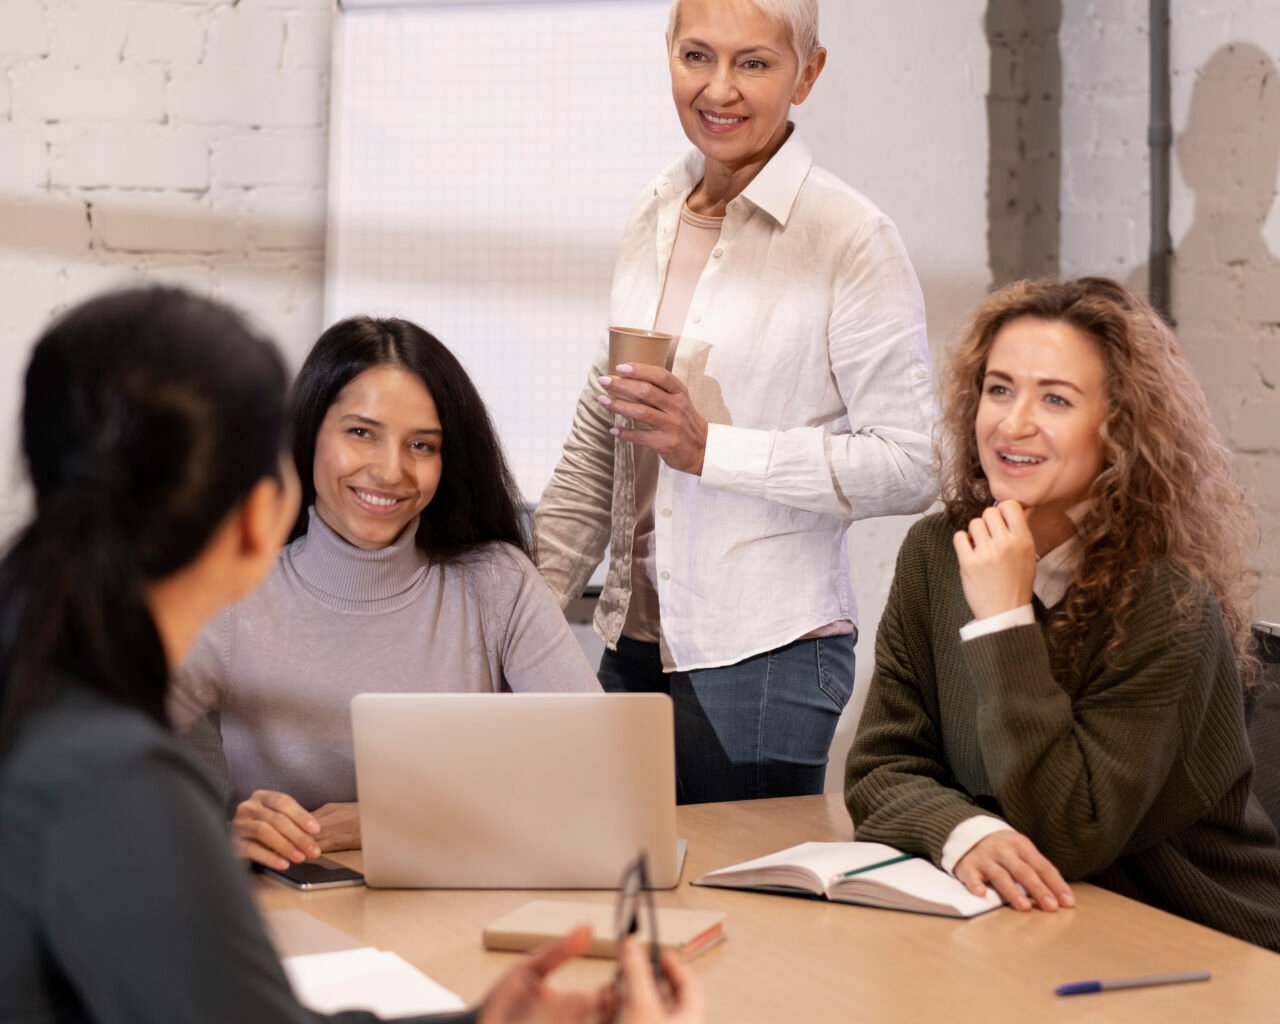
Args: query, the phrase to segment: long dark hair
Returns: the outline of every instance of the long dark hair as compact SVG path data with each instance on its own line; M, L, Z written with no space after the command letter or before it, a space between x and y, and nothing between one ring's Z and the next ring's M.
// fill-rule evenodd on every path
M26 373L22 420L22 451L35 490L36 512L0 563L0 749L7 745L23 716L51 700L70 679L165 722L164 697L169 665L146 601L145 586L189 564L201 552L223 518L264 477L278 475L283 432L286 374L276 351L228 308L178 290L154 288L115 293L79 305L50 327L36 345Z
M308 509L315 503L314 460L317 434L329 408L349 382L368 369L383 365L396 365L419 378L432 397L439 414L443 436L442 476L434 496L420 517L416 545L432 559L448 562L491 540L509 543L528 553L519 495L496 433L479 393L460 363L444 345L424 329L406 320L354 317L335 324L322 334L309 354L295 382L290 405L295 460L302 487L302 506L292 537L305 535L309 520Z

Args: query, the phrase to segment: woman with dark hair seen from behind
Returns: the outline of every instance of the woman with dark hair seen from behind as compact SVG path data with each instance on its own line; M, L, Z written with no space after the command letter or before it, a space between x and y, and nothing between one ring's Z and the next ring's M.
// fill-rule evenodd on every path
M178 676L171 710L180 731L212 711L222 738L201 726L199 748L216 763L225 754L235 812L232 827L242 856L272 867L361 844L348 703L359 692L599 691L599 685L556 603L527 556L516 491L493 427L475 387L455 357L427 331L405 320L358 317L335 324L317 341L294 385L291 401L294 459L302 485L302 509L289 544L260 589L213 620Z
M283 368L275 351L225 308L180 292L156 289L121 293L83 304L54 325L37 345L26 375L22 444L36 494L36 514L0 564L0 1016L33 1022L374 1021L363 1011L324 1017L298 1006L262 929L239 866L230 855L215 789L206 772L164 727L168 668L181 659L209 615L253 586L269 568L297 511L298 483L281 445L285 424ZM510 970L477 1010L435 1021L593 1021L614 1006L608 992L555 993L542 983L547 972L586 946L588 933L582 929ZM662 1010L643 956L632 946L623 957L628 986L619 1018L630 1022L701 1019L699 992L680 963L668 959L679 1004L670 1016Z
M1257 669L1249 644L1249 555L1257 529L1210 418L1206 400L1168 327L1144 301L1109 279L1086 278L1068 283L1020 282L991 296L945 361L942 440L945 511L918 522L905 540L877 642L875 676L847 765L846 799L859 836L928 856L980 895L989 884L1019 911L1075 905L1067 880L1082 879L1271 949L1280 949L1280 858L1275 831L1249 788L1253 765L1242 716L1242 685Z

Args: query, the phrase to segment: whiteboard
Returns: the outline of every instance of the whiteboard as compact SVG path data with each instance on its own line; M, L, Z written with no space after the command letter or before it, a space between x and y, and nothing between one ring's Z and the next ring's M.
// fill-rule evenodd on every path
M326 322L352 314L398 315L419 323L441 339L463 362L490 408L525 499L536 503L555 466L582 386L607 323L609 283L626 216L644 184L688 147L671 103L664 38L668 0L563 0L532 5L431 7L345 11L335 37L326 295Z

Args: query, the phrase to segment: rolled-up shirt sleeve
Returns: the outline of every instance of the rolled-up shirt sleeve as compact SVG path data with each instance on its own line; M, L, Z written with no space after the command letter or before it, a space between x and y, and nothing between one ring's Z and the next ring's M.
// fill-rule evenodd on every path
M971 849L988 836L1000 831L1012 831L1012 827L1001 819L987 815L976 815L963 821L952 830L943 847L939 866L948 873L954 875L955 867Z
M1033 625L1035 621L1033 605L1027 604L985 618L973 620L960 628L959 632L961 639L966 641L1022 625Z

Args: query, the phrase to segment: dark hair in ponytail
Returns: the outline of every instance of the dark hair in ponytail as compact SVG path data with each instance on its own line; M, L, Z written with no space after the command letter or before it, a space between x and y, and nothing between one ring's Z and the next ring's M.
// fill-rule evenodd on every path
M309 521L308 508L315 503L314 461L317 435L328 410L346 385L365 370L382 365L395 365L418 378L434 400L443 434L442 474L437 491L421 516L415 540L419 548L433 559L443 561L458 557L489 541L503 541L528 552L521 511L522 503L496 432L474 383L449 349L423 328L404 319L355 317L333 324L315 343L293 385L290 404L294 457L302 488L302 507L291 537L304 535Z
M111 294L80 305L56 322L38 341L26 373L22 421L22 450L35 491L36 513L0 563L0 749L8 745L22 717L52 699L69 682L103 693L162 722L168 667L156 627L145 600L145 586L189 564L200 553L226 515L264 477L277 475L284 430L285 371L277 352L229 308L178 290L153 288Z

